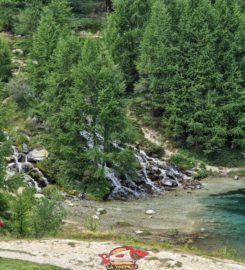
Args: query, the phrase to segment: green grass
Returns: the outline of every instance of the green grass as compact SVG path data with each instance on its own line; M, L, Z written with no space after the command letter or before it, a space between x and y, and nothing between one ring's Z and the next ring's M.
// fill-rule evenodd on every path
M56 267L56 266L36 264L37 263L28 262L20 260L7 259L3 258L0 257L0 270L58 270L63 269L65 268Z
M214 258L228 259L240 262L245 263L244 259L239 257L234 250L229 248L225 247L215 250L209 251L205 251L197 248L189 244L182 244L176 245L171 243L167 241L159 241L148 239L140 239L126 234L120 233L115 229L106 231L98 231L94 232L86 230L79 228L75 225L69 225L67 226L63 226L57 235L57 238L62 239L69 239L89 241L111 241L127 245L134 246L132 247L158 252L163 249L170 250L177 252L183 252L188 254L192 254L205 257Z

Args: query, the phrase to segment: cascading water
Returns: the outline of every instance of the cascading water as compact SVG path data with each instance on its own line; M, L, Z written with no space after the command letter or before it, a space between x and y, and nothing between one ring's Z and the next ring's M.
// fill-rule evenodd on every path
M112 187L112 191L108 198L109 199L121 199L128 198L132 197L137 198L146 194L147 193L163 192L166 188L170 188L180 186L182 182L187 180L191 180L191 177L189 177L185 174L180 171L177 167L172 164L166 162L159 159L148 156L144 150L139 149L132 145L127 145L121 146L116 142L112 142L112 146L116 149L121 150L125 149L127 147L133 150L135 157L139 163L141 167L138 173L138 177L139 179L134 182L125 174L122 180L116 173L116 169L112 167L104 166L104 174L107 179L111 182ZM93 147L92 138L91 134L87 131L83 131L79 133L85 140L87 143L87 149L91 149ZM103 142L103 139L100 134L96 134L98 137L98 141ZM103 147L100 144L99 149L103 151ZM103 167L99 163L98 166Z
M29 153L23 153L27 151L24 151L20 154L16 146L12 146L13 154L10 158L11 162L8 164L7 169L7 180L12 176L13 176L17 173L22 173L26 182L28 186L33 187L35 188L37 192L41 192L41 187L47 186L49 183L49 181L39 169L35 167L35 163L29 161L28 154Z

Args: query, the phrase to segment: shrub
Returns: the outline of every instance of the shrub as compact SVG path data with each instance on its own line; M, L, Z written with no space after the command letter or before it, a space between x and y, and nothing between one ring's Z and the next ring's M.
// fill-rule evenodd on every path
M32 96L32 93L30 84L25 74L20 73L20 74L13 78L6 84L5 89L5 93L6 91L21 108L25 108L27 105Z
M7 82L9 77L11 76L11 70L12 66L11 61L11 52L8 44L6 40L2 38L0 38L0 60L1 58L0 65L0 81L3 80L1 81Z
M51 233L55 233L61 225L62 224L62 220L65 216L65 212L63 206L57 200L45 198L42 198L37 200L33 209L32 220L33 228L35 237L39 238L46 235Z
M151 144L149 148L146 150L148 150L148 154L160 158L163 156L164 156L165 152L163 147L156 144Z
M99 228L99 224L100 226L99 220L93 218L93 216L88 216L85 221L84 225L89 231L96 232Z
M13 232L15 232L18 236L23 237L27 236L31 233L30 229L32 209L33 209L34 194L34 190L28 188L22 192L15 195L17 196L13 198L10 205L11 215L11 225Z
M176 154L172 155L170 159L171 161L171 162L175 163L178 167L184 170L192 169L192 168L196 166L196 162L194 158L188 153L182 150Z
M10 192L14 192L17 191L18 188L22 186L26 186L26 183L24 183L24 179L22 174L15 174L15 175L8 179L8 181L5 181L5 185L8 189Z

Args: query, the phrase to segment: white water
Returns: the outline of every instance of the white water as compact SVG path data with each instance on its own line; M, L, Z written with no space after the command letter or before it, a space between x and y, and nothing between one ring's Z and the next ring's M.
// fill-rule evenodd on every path
M35 188L37 192L41 192L41 187L40 182L32 177L30 173L35 172L38 176L43 184L46 186L50 183L49 182L48 180L39 169L34 166L34 164L28 161L28 154L20 153L19 152L16 146L12 146L13 154L10 158L14 161L12 163L8 164L7 169L7 179L9 179L9 177L13 176L17 173L22 173L24 176L25 182L29 185L27 186L33 187Z

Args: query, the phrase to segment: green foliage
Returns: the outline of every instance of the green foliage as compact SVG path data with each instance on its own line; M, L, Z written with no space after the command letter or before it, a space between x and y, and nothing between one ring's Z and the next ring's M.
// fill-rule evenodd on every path
M182 150L178 152L178 153L171 156L170 160L180 168L184 170L186 170L194 168L196 166L196 162L195 159L186 151Z
M14 29L15 32L19 34L29 34L34 32L37 28L42 10L43 7L51 1L48 0L33 0L29 1L25 1L25 7L21 9L16 17L16 21Z
M139 53L139 45L142 39L143 31L147 21L150 8L152 2L148 0L143 1L139 0L133 0L135 1L127 0L122 1L120 0L115 0L113 3L114 11L107 19L104 32L104 39L106 46L109 50L114 59L115 63L119 65L125 77L127 87L131 92L133 89L133 85L136 81L138 77L136 66L136 61L138 57Z
M12 68L11 61L11 52L7 41L4 39L0 37L0 60L1 58L0 65L0 81L4 81L4 82L8 81L8 80L11 75L11 66Z
M46 6L43 10L38 28L33 37L33 44L31 54L31 60L29 66L31 78L33 85L36 97L40 97L43 91L46 87L46 83L45 79L48 75L51 70L51 66L50 65L53 53L56 48L60 35L66 35L69 31L69 27L71 15L70 8L66 0L53 0L50 4Z
M23 237L24 237L30 234L31 213L33 205L34 195L34 191L31 189L24 189L23 191L16 194L16 198L15 196L10 203L11 217L11 225L12 229L18 236Z
M32 218L32 222L33 226L34 234L36 238L39 238L45 235L56 232L60 226L65 215L65 213L61 203L57 199L57 195L53 194L55 199L50 199L46 198L38 199L33 209Z
M92 199L104 199L110 194L111 190L111 186L107 179L105 179L103 172L103 170L96 170L96 168L93 169L95 170L92 174L92 172L87 175L83 177L82 189L87 191L85 192L94 198Z
M152 156L154 156L160 158L164 156L165 152L163 147L159 145L155 144L151 144L147 149L147 153Z
M18 13L19 9L23 8L24 1L20 0L0 0L0 31L11 31L14 29L14 25L16 21L16 13Z
M22 73L20 73L20 74L10 80L5 86L5 91L8 95L12 97L12 98L22 109L28 106L28 102L31 100L32 94L31 88L30 84L26 75Z
M0 218L8 218L9 216L9 199L10 199L8 195L5 193L1 191L0 192Z
M140 55L138 63L138 69L141 76L141 80L137 87L138 94L148 98L145 104L145 111L151 110L153 116L161 118L166 127L169 137L191 148L202 150L204 154L211 155L224 147L243 148L245 131L244 120L244 47L241 43L244 43L244 16L236 1L219 0L213 6L208 0L194 1L189 0L183 1L157 1L153 5L151 16L145 30L144 36L140 48Z
M15 175L11 177L6 181L5 182L5 188L10 192L15 192L17 191L19 187L26 187L28 186L24 183L24 179L22 174L15 174Z
M98 231L100 224L99 220L93 218L93 216L89 216L87 217L86 218L84 224L84 225L89 231L94 232Z
M38 264L21 260L16 260L10 259L0 258L0 270L39 270L65 270L64 268L60 268L60 267L43 264Z

